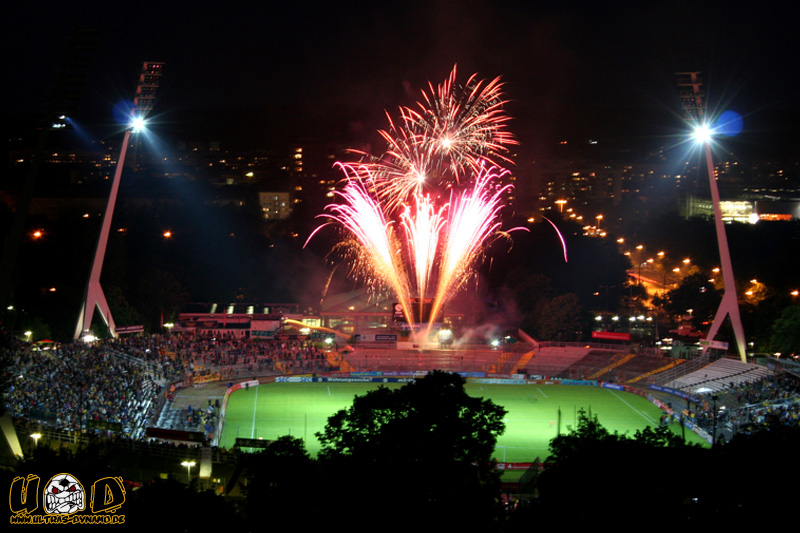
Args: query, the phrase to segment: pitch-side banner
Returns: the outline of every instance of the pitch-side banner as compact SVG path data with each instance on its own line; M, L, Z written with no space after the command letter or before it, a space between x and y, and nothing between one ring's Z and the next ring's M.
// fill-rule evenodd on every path
M630 333L614 332L592 331L592 338L599 339L611 340L630 341Z

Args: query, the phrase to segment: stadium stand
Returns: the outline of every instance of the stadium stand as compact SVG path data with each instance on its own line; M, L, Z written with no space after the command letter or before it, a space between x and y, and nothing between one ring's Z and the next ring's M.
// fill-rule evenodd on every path
M683 376L667 384L668 387L689 392L697 392L701 390L705 392L717 392L743 384L758 381L772 376L773 372L764 367L731 359L720 359L698 370Z
M761 423L769 417L782 416L790 423L797 418L797 389L789 382L764 367L729 359L685 361L651 354L621 352L619 346L524 342L493 347L445 348L430 350L399 350L389 347L349 345L328 351L306 341L255 340L244 338L174 334L127 337L88 345L80 343L46 345L50 349L17 341L12 344L10 369L13 377L5 402L12 416L29 426L86 435L148 441L147 428L185 431L209 437L217 425L220 406L209 399L178 406L171 404L178 389L214 382L224 390L226 383L285 375L309 375L339 371L426 371L436 369L544 379L585 379L645 386L654 383L702 397L704 405L686 405L700 424L714 419L709 394L716 394L715 403L724 406L733 424ZM669 374L669 381L656 379Z

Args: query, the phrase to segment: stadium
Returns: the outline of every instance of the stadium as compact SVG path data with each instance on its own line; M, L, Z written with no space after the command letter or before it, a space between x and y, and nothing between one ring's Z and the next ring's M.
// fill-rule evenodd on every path
M104 439L120 450L153 455L155 465L130 476L133 482L142 483L154 475L194 476L208 486L233 487L236 480L228 477L237 454L257 451L284 434L301 438L312 456L320 449L315 434L323 429L329 415L352 404L353 397L380 386L397 387L434 369L460 373L467 381L466 389L471 396L488 398L507 409L505 433L498 440L494 455L501 469L522 472L547 458L550 439L570 431L580 410L588 411L610 430L630 434L649 426L667 425L687 441L709 445L715 438L729 440L735 431L765 422L769 416L796 413L797 394L777 394L792 386L769 368L728 359L689 361L645 353L631 353L611 345L576 343L538 343L530 339L506 344L418 350L399 349L393 343L353 342L337 349L326 343L294 338L266 340L174 333L167 336L135 336L88 345L78 342L68 345L18 345L14 367L20 382L13 384L6 401L18 441L9 448L17 455L28 455L36 445L80 446ZM197 470L180 466L194 460Z

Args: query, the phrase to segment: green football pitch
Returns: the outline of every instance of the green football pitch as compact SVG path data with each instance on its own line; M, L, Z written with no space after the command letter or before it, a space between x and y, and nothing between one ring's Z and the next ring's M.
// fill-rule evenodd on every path
M470 395L490 399L507 410L505 432L498 440L495 456L499 462L531 462L537 458L544 459L548 456L548 443L560 431L565 434L575 423L578 411L582 408L597 416L601 424L609 430L631 435L637 430L657 425L661 414L660 409L641 396L614 390L588 386L504 385L466 384L466 390ZM310 454L315 456L321 447L314 434L323 430L328 418L337 411L350 406L355 395L362 395L380 385L365 383L272 383L235 391L229 399L220 446L232 449L237 437L272 440L284 435L292 435L303 439ZM691 442L703 442L692 432L686 429L685 436ZM395 388L403 385L389 383L384 386ZM673 424L674 430L680 431L679 426Z

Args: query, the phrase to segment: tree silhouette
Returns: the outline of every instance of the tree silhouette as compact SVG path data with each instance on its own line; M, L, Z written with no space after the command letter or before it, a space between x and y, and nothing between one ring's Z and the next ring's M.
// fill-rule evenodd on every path
M673 316L680 316L686 313L688 309L692 309L695 317L702 321L712 319L721 299L721 292L709 282L707 276L700 274L693 274L684 278L679 287L667 293L665 307Z
M688 516L694 511L684 506L697 494L697 484L675 474L675 466L701 470L710 450L686 444L666 427L648 428L631 436L607 430L596 417L580 409L576 428L551 440L547 466L536 482L539 498L532 507L523 510L511 521L518 524L524 516L535 515L545 517L545 525L555 525L567 515L573 525L587 525L595 523L613 509L617 509L628 520L650 520L658 516L664 507L674 510L676 516ZM658 481L647 484L646 491L634 480L639 476Z
M772 335L770 341L772 349L787 355L800 353L800 306L795 305L785 308L782 314L774 323L772 329Z
M538 308L537 319L538 325L537 332L542 339L558 341L569 341L580 340L583 332L587 326L584 310L575 294L571 293L557 296L550 300L542 302Z
M289 516L293 519L297 516L306 515L307 502L297 496L304 493L311 479L318 477L317 465L311 458L305 448L302 439L286 435L272 442L261 452L254 454L242 454L241 459L242 464L246 469L246 484L243 491L246 497L247 520L255 530L269 516L272 520L280 516Z
M319 457L345 494L358 494L360 512L376 518L412 511L429 517L429 526L453 527L463 520L462 526L491 525L499 518L499 476L492 457L497 437L506 429L503 420L506 410L490 400L468 396L464 388L464 379L457 374L435 371L398 389L381 388L356 397L352 406L331 416L324 431L316 434L323 446ZM365 491L365 480L371 480Z

